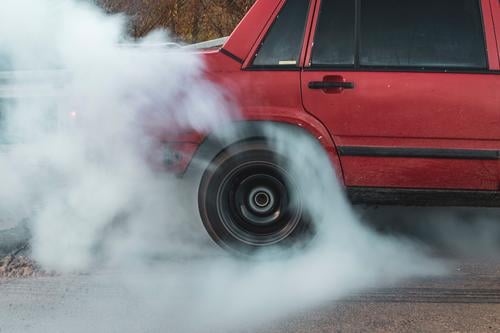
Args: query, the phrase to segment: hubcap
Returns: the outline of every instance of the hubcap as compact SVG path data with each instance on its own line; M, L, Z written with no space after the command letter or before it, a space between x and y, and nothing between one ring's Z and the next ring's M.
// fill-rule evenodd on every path
M257 187L250 191L248 200L250 209L257 213L264 214L268 213L272 209L274 205L275 200L275 196L271 189L264 187Z
M295 187L289 182L286 171L274 163L264 162L253 162L240 165L227 174L223 180L217 196L217 203L219 215L227 231L242 242L253 245L270 245L281 241L289 236L295 229L300 221L302 212L301 206L291 199L291 193L296 193Z

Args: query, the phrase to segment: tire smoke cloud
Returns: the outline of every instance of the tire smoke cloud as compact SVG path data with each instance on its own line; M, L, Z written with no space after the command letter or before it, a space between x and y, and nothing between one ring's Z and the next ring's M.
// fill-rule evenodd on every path
M43 312L34 314L35 331L208 332L248 330L294 312L344 297L350 293L412 277L445 273L442 263L426 256L423 247L402 238L382 236L362 225L359 216L350 208L320 147L310 138L270 127L268 133L278 152L291 157L289 168L297 174L306 197L306 207L317 226L317 236L306 249L291 249L289 255L277 258L271 253L264 253L251 261L227 256L213 245L200 225L195 199L197 180L178 179L150 166L161 153L161 144L153 134L160 130L171 134L188 129L211 132L230 122L231 115L238 110L226 97L223 90L205 79L202 57L182 49L164 50L148 47L150 42L168 42L168 35L158 31L138 42L126 41L125 17L107 15L87 3L77 1L23 0L3 0L0 6L0 64L5 67L1 73L2 151L0 159L0 214L11 219L30 220L33 255L44 267L65 273L94 272L90 289L54 308L49 316ZM21 320L6 325L13 330L29 331Z

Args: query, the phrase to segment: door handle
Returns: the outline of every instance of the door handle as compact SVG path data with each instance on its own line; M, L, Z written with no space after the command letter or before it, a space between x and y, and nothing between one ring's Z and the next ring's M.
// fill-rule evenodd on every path
M323 90L330 89L354 89L354 83L352 82L338 82L318 81L310 81L308 85L309 89L319 89Z

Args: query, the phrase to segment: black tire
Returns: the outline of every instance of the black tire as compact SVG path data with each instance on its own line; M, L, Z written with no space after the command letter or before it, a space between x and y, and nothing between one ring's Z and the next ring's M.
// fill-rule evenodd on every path
M212 239L223 248L238 253L251 254L260 249L272 247L287 247L306 244L312 234L312 225L306 216L297 182L287 169L287 159L274 151L269 144L264 141L253 141L236 144L217 155L203 174L198 193L198 201L200 214L204 225Z

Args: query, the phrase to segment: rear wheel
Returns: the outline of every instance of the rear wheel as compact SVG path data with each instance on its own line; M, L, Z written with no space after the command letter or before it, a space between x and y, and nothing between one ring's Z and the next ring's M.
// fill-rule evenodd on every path
M221 246L230 250L246 253L273 246L289 246L299 244L303 244L305 240L309 239L312 231L311 224L305 216L301 193L296 180L287 169L288 160L274 151L265 141L241 143L230 147L219 154L212 162L203 175L199 190L198 200L201 217L205 227L212 238Z

